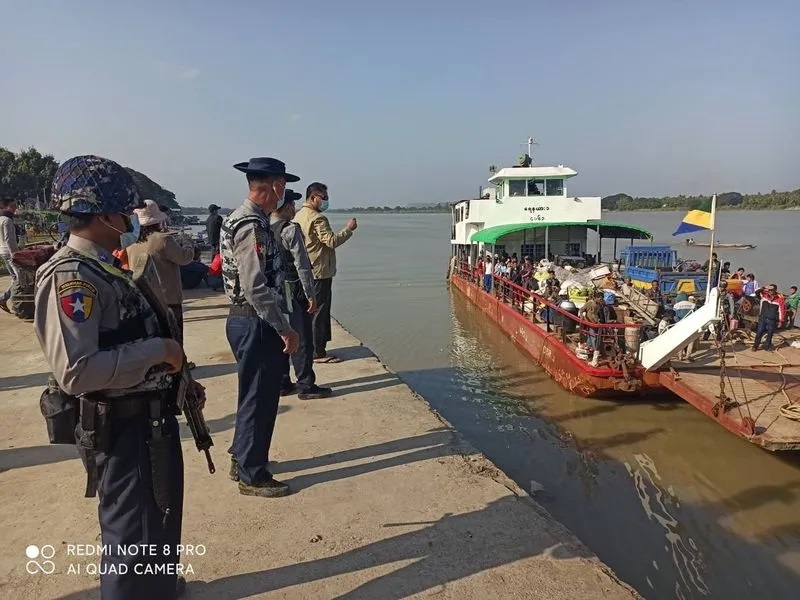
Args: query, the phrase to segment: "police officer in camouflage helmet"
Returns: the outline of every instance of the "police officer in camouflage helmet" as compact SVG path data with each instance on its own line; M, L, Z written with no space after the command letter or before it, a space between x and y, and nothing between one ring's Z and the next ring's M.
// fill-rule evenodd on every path
M59 394L62 401L72 400L81 410L74 436L88 475L86 497L99 496L99 520L103 543L111 552L102 555L101 597L117 600L176 598L185 588L185 579L176 577L183 505L183 465L172 380L185 358L180 344L165 336L154 313L125 270L121 270L111 252L135 240L135 228L128 214L142 203L131 176L116 162L95 156L79 156L63 162L54 176L52 199L70 230L69 240L37 273L35 304L35 331L58 386L43 393L42 406ZM124 553L145 544L148 551ZM204 392L198 384L197 390L204 401Z

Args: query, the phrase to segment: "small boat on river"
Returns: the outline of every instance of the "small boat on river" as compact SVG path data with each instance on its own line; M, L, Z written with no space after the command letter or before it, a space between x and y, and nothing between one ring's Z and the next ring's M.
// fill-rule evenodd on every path
M729 249L739 249L744 250L751 249L755 249L757 245L746 243L724 243L714 242L714 248ZM696 242L690 238L686 241L686 245L699 247L710 248L712 243L708 242Z
M723 321L721 307L726 291L713 287L706 293L707 274L685 272L668 264L666 268L660 257L677 255L670 247L652 246L652 234L640 226L602 220L600 196L569 196L566 182L578 173L567 166L534 166L530 154L530 147L517 166L491 170L490 188L482 189L479 198L459 201L452 205L450 284L474 304L555 381L574 394L586 397L634 399L670 390L732 432L769 450L800 449L800 421L796 419L800 394L800 330L782 330L775 335L781 347L774 353L748 351L754 323L751 317L739 314L739 328L734 334ZM535 278L542 280L555 268L562 296L547 296L532 285L524 286L494 268L498 256L530 257L539 267ZM699 307L659 335L654 329L663 308L642 292L655 280L669 303L681 290L697 294ZM616 322L598 323L581 318L579 310L589 291L604 290L604 302L614 306ZM628 260L619 273L617 243L619 239L631 242L618 254ZM678 361L678 355L694 343L693 362ZM583 279L586 287L565 289L567 279ZM607 253L613 242L613 260L602 265L604 245ZM494 257L488 273L479 260L487 256ZM701 339L703 332L723 330L720 344L714 334ZM589 235L596 239L597 253L588 253ZM634 240L647 240L651 246L633 246Z

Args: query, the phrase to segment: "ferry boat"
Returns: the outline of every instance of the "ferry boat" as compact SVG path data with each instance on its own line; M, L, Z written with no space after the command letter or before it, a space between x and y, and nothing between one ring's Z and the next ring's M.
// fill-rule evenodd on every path
M451 283L493 319L527 353L564 387L574 394L589 397L634 394L659 385L657 375L644 371L632 355L640 335L638 323L603 324L590 323L555 302L498 276L484 286L484 274L474 271L481 256L517 255L521 260L528 256L533 263L584 268L601 262L604 243L613 242L615 255L618 240L652 240L652 233L639 226L601 220L601 196L570 196L567 182L578 173L568 166L533 166L531 155L533 140L529 139L527 151L516 166L491 170L490 187L481 190L480 198L456 202L452 208L451 246L454 266ZM609 347L604 364L593 364L582 357L587 345L595 348L599 342ZM597 238L597 252L588 253L589 232ZM621 342L628 339L631 352L626 352Z
M634 240L652 240L651 232L639 226L602 220L601 197L571 196L566 183L578 173L565 165L549 166L532 165L530 138L527 151L516 166L491 170L490 187L482 188L478 198L458 201L452 204L450 285L477 306L558 383L573 394L586 397L632 399L647 394L673 392L725 428L752 443L770 450L800 450L800 336L797 328L778 332L781 347L775 353L751 352L754 318L740 315L739 330L726 332L720 343L700 335L711 326L720 326L722 300L728 292L721 288L708 288L705 303L660 335L642 335L655 324L656 313L635 285L620 284L621 278L601 261L613 243L613 263L617 257L617 240L631 241L621 254L631 253ZM543 295L493 272L487 275L479 259L505 255L529 259L546 269L553 265L576 269L589 268L593 286L614 288L617 323L601 324L582 319L575 307L582 302L578 296L567 302ZM694 361L683 360L678 354L690 344L695 344ZM669 273L677 290L683 283L696 285L698 280L683 282L681 273ZM602 350L603 360L595 362L587 347ZM595 237L596 251L589 252L589 235ZM632 271L646 270L641 263L632 266ZM645 254L657 253L658 246L650 246Z

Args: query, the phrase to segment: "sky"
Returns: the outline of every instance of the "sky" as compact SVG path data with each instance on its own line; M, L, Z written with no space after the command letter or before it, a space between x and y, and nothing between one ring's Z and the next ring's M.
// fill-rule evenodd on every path
M328 183L332 207L444 202L475 196L488 177L488 166L513 166L529 136L536 138L535 164L563 164L579 171L569 183L569 195L600 196L621 192L641 196L799 189L800 89L800 36L796 35L797 0L578 0L479 2L472 0L337 1L274 2L269 0L190 1L0 0L0 145L15 150L33 146L62 160L78 154L99 154L141 171L174 193L183 206L238 205L246 194L244 177L231 166L254 156L277 156L299 177L298 190L314 180Z

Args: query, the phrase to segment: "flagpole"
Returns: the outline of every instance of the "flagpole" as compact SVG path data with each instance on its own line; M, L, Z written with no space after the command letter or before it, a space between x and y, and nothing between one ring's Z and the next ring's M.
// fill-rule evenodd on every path
M715 193L712 197L711 212L711 235L709 255L708 279L705 299L706 303L708 302L712 286L713 266L713 260L715 236L715 228L716 206L717 195Z

